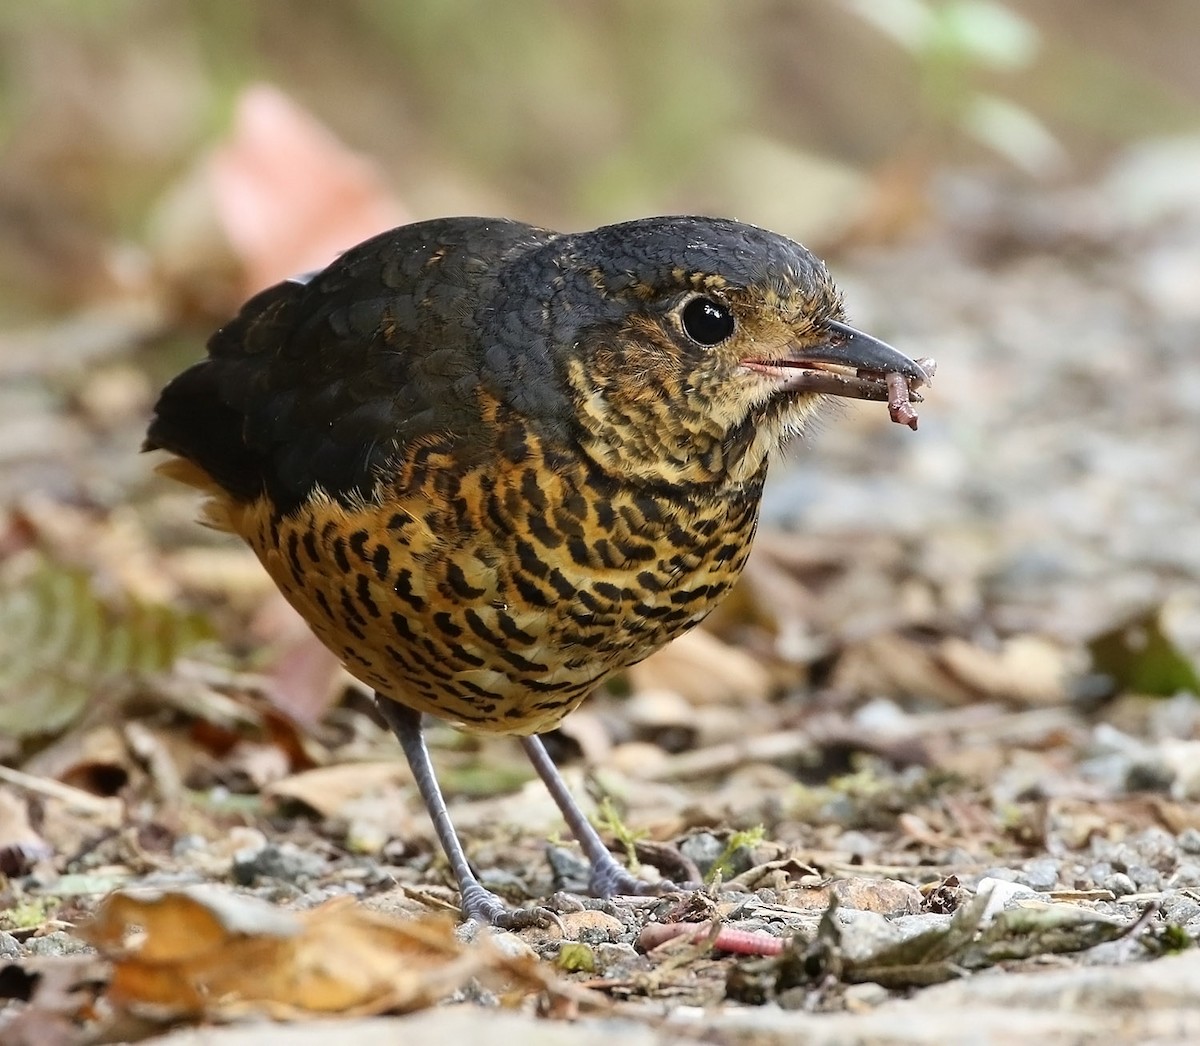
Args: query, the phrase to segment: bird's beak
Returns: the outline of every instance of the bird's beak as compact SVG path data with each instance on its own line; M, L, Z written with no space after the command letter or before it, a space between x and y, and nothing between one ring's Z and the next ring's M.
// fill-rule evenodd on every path
M913 360L891 346L843 323L828 320L823 326L830 333L826 341L795 348L794 353L782 359L743 359L743 365L778 379L778 392L790 393L803 392L868 400L887 400L893 420L916 427L916 415L907 404L923 401L916 388L930 385L937 364L931 359Z
M824 325L831 335L826 342L800 350L795 360L788 360L786 366L797 367L829 365L865 373L869 376L899 373L916 385L929 385L932 376L922 364L926 361L913 360L886 343L840 322L829 321Z

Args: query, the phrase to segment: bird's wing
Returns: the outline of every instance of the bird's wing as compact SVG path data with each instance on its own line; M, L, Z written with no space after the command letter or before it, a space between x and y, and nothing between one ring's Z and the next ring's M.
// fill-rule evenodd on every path
M474 394L484 351L477 330L479 308L494 295L497 272L513 253L538 246L556 235L518 222L456 217L392 229L353 248L307 282L285 281L259 293L208 341L208 358L180 374L164 389L146 438L145 449L165 449L197 467L223 492L245 502L267 493L279 513L301 505L317 487L345 503L371 494L381 473L405 448L430 435L458 437L467 452L479 420Z

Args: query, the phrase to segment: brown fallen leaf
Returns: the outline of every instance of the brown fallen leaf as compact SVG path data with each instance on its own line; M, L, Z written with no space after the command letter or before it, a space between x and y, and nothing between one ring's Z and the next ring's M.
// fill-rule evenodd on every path
M7 1000L19 1000L27 1005L12 1007L0 1006L0 1042L7 1046L68 1046L81 1042L79 1025L96 1017L95 1001L106 979L104 964L93 956L34 957L21 963L3 967L4 976L0 988L0 1004Z
M249 628L255 641L269 651L268 660L260 668L265 694L274 706L299 723L309 726L318 722L341 696L347 684L357 685L341 665L340 660L318 640L301 617L277 591L261 602ZM254 567L265 577L265 572L254 563Z
M1054 705L1064 702L1068 667L1063 652L1053 644L1034 636L1017 636L1006 640L996 649L990 649L955 636L931 638L899 632L883 632L849 645L840 657L834 673L833 688L849 693L891 693L935 700L948 706L960 706L987 699L999 700L1020 707Z
M95 795L108 796L115 795L140 773L123 734L115 725L105 724L78 728L65 734L54 744L44 749L26 763L27 772L59 780L67 785Z
M667 691L679 694L691 705L762 702L768 698L773 688L771 674L758 659L721 640L703 629L698 629L684 635L629 670L629 679L636 690Z
M502 972L523 981L521 961L508 958L486 940L467 947L456 939L452 921L442 918L400 919L360 907L348 899L335 899L307 912L290 912L246 896L202 888L169 892L119 893L109 897L81 933L115 966L107 998L117 1008L174 1017L219 1018L261 1013L280 1019L293 1019L316 1013L369 1014L411 1010L432 1004L474 976ZM524 981L525 987L541 987L544 979L531 974Z
M404 212L388 191L377 168L366 159L350 151L332 133L282 91L266 83L249 86L238 99L231 135L211 156L210 175L213 199L221 227L243 265L245 290L254 291L301 271L327 265L337 254L365 238L405 221Z
M46 842L33 828L29 821L27 802L13 791L0 790L0 876L14 877L25 875L35 862L50 855L52 851Z
M412 783L411 771L401 760L391 760L384 762L358 762L337 764L305 771L271 783L263 790L266 797L295 801L303 804L327 819L343 814L346 806L368 794L387 794L396 801L400 800L400 788Z

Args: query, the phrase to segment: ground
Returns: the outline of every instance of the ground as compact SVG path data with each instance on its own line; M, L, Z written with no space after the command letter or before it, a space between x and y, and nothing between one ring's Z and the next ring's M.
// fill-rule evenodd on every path
M967 173L947 174L929 188L936 219L896 245L842 250L833 265L856 325L940 366L915 434L889 423L881 405L847 405L796 444L773 474L762 532L743 585L707 625L589 702L550 742L616 850L648 876L704 877L707 892L608 902L581 899L579 855L512 742L430 732L458 824L483 881L518 905L547 900L558 920L492 943L438 923L456 897L396 746L285 608L245 550L194 525L195 497L154 476L135 449L156 384L198 345L166 346L136 309L91 320L92 352L59 366L76 328L47 327L6 344L0 414L6 592L0 597L6 692L0 743L0 995L5 1042L81 1042L81 1023L116 1040L159 1033L167 1043L393 1041L398 1035L554 1042L852 1042L1041 1041L1180 1041L1200 1035L1195 942L1200 935L1200 540L1200 187L1200 141L1141 145L1084 187L1022 189ZM247 962L260 973L266 1013L296 1017L319 995L342 1022L167 1031L185 1010L221 1020L257 1011L215 987L190 1002L180 984L240 985ZM160 890L159 909L117 910L81 931L110 890ZM290 993L317 965L330 967L337 990ZM333 976L375 963L381 974L365 987ZM658 944L646 929L687 923L704 925ZM451 1002L411 1017L359 1017L441 1001ZM413 942L410 916L434 919Z

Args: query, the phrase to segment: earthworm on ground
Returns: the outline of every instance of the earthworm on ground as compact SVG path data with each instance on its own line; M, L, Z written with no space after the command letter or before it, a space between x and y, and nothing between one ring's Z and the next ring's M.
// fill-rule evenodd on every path
M754 932L722 926L712 940L712 949L743 955L768 956L781 954L785 944L784 940L764 933ZM648 952L670 940L684 936L692 943L699 944L707 940L712 932L712 926L709 921L697 923L675 923L649 924L644 927L637 940L638 947L643 951Z

